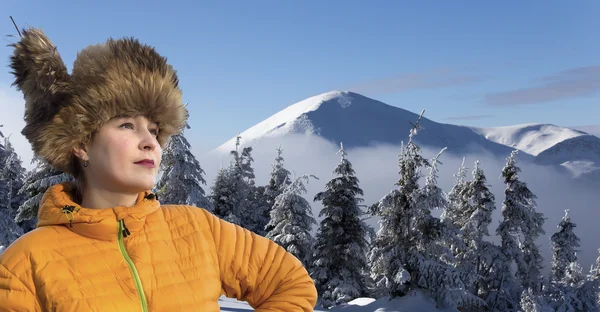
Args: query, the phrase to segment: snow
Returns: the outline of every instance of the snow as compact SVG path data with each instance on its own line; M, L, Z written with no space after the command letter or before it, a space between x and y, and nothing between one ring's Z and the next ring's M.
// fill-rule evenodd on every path
M532 155L536 156L553 146L562 141L587 134L581 131L549 124L522 124L520 125L515 125L499 127L481 128L472 127L473 131L482 135L488 140L518 149Z
M565 167L567 169L572 173L574 178L576 178L586 173L592 172L592 171L600 169L600 166L595 163L596 162L583 160L581 161L566 161L561 164L561 166Z
M331 91L303 100L288 107L240 133L242 145L248 145L264 138L283 138L288 135L295 135L317 136L338 145L342 142L346 148L365 147L384 144L399 145L412 128L411 123L418 119L419 115L399 107L390 105L364 96L356 93L345 91ZM483 151L498 155L509 155L512 148L486 139L481 135L476 133L469 127L438 123L423 117L421 123L422 129L417 140L420 145L436 149L448 147L448 153L464 155L474 152ZM225 155L235 143L235 136L211 152L220 155ZM523 153L521 157L533 160L531 155Z
M349 107L351 102L347 97L347 92L339 91L331 91L329 92L317 95L291 105L261 122L241 133L241 143L255 139L264 135L272 135L275 133L286 133L290 131L290 128L296 128L295 131L302 130L310 133L315 132L311 124L304 114L318 109L322 103L332 99L338 97L340 105L345 108ZM235 142L235 138L232 138L216 149L222 151L229 151Z
M350 302L346 305L339 306L328 310L318 308L313 311L318 312L371 312L369 311L378 312L459 312L455 309L447 309L437 308L434 301L425 293L418 291L413 291L406 296L390 300L387 296L376 300L371 298L358 298ZM254 310L246 303L222 296L219 300L221 311L235 312L252 311Z

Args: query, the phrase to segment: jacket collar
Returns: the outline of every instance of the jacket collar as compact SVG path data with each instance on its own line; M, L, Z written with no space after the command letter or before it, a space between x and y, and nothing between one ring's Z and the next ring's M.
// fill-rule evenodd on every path
M133 206L118 206L110 208L96 209L85 208L74 202L71 195L74 190L74 185L70 182L65 182L50 187L44 194L40 203L38 214L38 227L53 225L60 225L65 226L72 231L83 236L101 240L116 241L118 237L118 231L119 221L123 220L126 227L129 231L128 235L134 235L141 230L145 222L146 216L156 211L160 208L160 204L155 194L151 193L150 191L142 192L138 195L136 202Z

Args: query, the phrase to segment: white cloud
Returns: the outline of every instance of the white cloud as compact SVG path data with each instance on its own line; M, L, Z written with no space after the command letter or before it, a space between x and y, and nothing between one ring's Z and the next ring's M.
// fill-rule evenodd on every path
M550 237L557 229L557 225L564 214L564 209L569 209L573 220L577 225L576 232L581 239L580 263L587 269L595 260L599 246L595 240L600 233L596 220L600 218L600 210L598 206L600 195L595 192L585 192L572 188L568 180L558 173L545 167L518 162L522 170L521 177L538 197L538 209L544 213L547 219L544 227L547 233L538 241L546 261L551 260ZM312 203L313 214L316 218L321 208L321 204L312 201L313 196L318 192L323 190L340 158L336 153L340 148L317 137L299 135L289 136L284 139L266 139L253 144L254 149L255 169L258 184L266 184L276 152L276 148L281 144L286 168L297 175L308 174L315 174L321 180L311 180L307 188L306 198ZM393 189L398 177L398 160L399 146L387 146L373 148L347 149L348 157L353 165L365 193L364 204L371 205ZM507 155L481 155L469 154L465 162L470 176L475 160L480 160L480 167L484 169L489 184L496 197L497 208L489 231L493 236L500 220L504 186L500 177ZM454 180L453 176L463 159L446 153L440 157L441 162L439 184L444 191L449 191ZM206 172L207 186L205 191L209 192L217 171L222 163L227 166L229 159L227 155L205 154L198 158ZM430 159L440 151L424 149L422 154ZM370 224L378 227L375 219L371 219ZM439 210L434 215L439 216Z
M14 88L9 88L9 83L0 83L0 94L0 125L4 125L0 129L5 136L10 136L10 142L14 145L15 149L21 158L23 167L28 169L32 169L31 162L33 155L31 148L31 146L27 140L21 133L21 131L25 125L24 118L25 102L21 93Z

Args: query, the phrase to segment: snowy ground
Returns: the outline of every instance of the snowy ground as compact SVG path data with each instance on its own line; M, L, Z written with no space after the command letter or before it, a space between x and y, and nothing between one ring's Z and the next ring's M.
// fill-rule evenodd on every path
M332 312L416 312L458 312L458 310L452 309L437 309L432 299L420 292L414 292L414 293L404 297L396 299L390 301L389 298L383 298L376 300L369 298L359 298L351 301L349 305L342 306L329 310L322 310L316 309L315 312L323 312L327 311ZM254 311L247 303L224 297L220 298L219 303L221 307L221 311L235 312Z

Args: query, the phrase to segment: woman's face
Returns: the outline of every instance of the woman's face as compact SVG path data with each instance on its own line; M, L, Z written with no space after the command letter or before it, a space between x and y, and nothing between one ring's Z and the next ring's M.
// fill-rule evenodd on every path
M157 139L159 129L157 124L142 116L134 117L114 118L102 126L95 134L90 143L86 146L85 151L81 156L89 161L88 167L83 168L87 186L90 187L125 193L137 193L152 189L154 185L161 159L162 151Z

